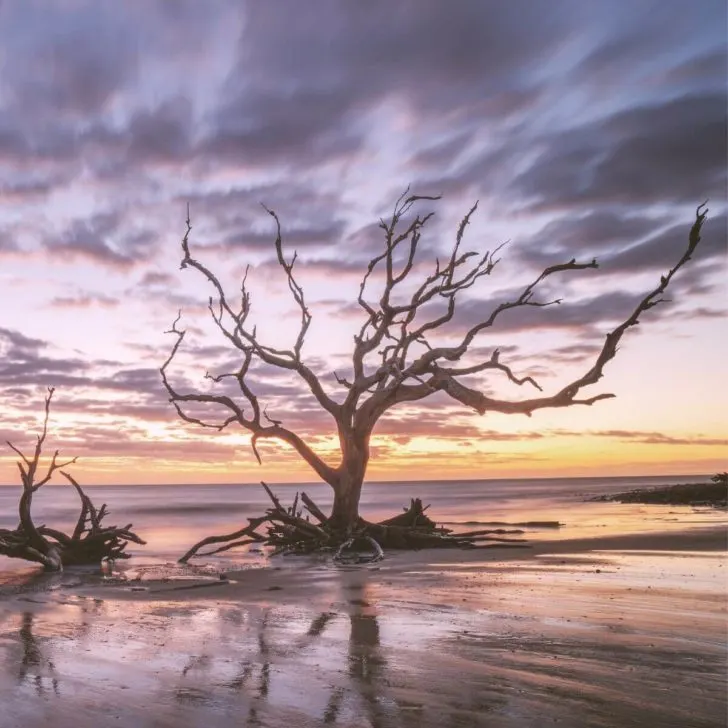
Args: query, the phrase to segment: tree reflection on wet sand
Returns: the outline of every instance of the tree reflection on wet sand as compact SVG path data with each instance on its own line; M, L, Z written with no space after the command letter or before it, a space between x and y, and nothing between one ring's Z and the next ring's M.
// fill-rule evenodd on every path
M95 728L105 724L137 728L246 726L334 726L384 728L541 725L556 720L563 726L615 726L620 724L718 726L724 714L724 647L720 642L723 594L706 581L703 592L670 586L669 596L652 587L657 569L639 578L624 556L622 572L602 560L597 575L592 557L523 563L518 570L482 564L447 571L409 570L403 583L394 583L394 567L377 570L304 568L231 576L231 584L212 583L190 590L185 582L156 582L150 592L132 592L129 584L102 586L87 577L67 573L55 581L34 576L0 588L0 727ZM701 605L700 619L684 620ZM672 686L670 705L664 699L666 686ZM316 589L300 591L306 578Z

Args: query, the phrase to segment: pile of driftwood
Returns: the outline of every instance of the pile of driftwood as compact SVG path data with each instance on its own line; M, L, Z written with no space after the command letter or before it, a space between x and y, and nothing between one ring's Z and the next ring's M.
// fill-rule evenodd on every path
M196 556L208 556L252 544L272 546L274 554L289 553L303 554L318 551L335 551L334 560L352 562L375 561L383 558L383 549L410 549L451 547L470 548L482 548L495 545L517 547L524 547L524 540L511 536L522 534L521 530L492 529L455 533L449 529L439 526L424 513L430 506L423 506L421 499L412 499L410 505L401 514L377 523L371 523L360 518L355 527L345 532L332 527L327 516L305 492L296 493L292 505L286 509L265 482L261 483L272 503L264 515L248 519L248 525L232 533L204 538L190 549L179 560L181 564ZM216 547L199 554L201 549L209 546Z
M132 523L122 527L112 526L103 526L101 522L108 513L106 503L97 509L78 483L68 473L62 472L76 490L81 500L81 508L75 528L70 535L45 525L35 527L30 512L32 490L25 490L21 497L20 512L20 523L16 529L0 529L0 554L13 558L18 558L42 564L47 571L60 571L64 566L98 564L104 559L112 560L130 558L124 551L129 541L139 544L146 543L131 530Z
M50 405L54 390L50 387L45 402L45 416L42 433L38 436L33 456L29 457L8 441L8 446L22 458L17 464L20 474L23 488L19 503L19 525L14 529L0 529L0 555L22 559L42 564L47 571L59 571L65 566L89 564L98 564L104 559L123 559L129 557L124 551L129 541L139 544L146 543L131 530L132 523L122 527L102 525L102 521L108 514L106 503L98 510L73 477L60 469L75 462L76 457L63 463L58 462L59 451L55 451L44 475L38 475L43 446L46 439ZM45 525L35 526L31 512L33 495L50 480L57 469L75 489L81 499L81 508L74 530L70 535Z

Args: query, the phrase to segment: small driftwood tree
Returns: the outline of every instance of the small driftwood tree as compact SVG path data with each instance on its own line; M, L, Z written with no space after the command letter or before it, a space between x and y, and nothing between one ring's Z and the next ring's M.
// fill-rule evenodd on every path
M60 469L76 463L77 457L63 462L58 461L59 451L55 451L43 475L41 471L41 457L47 434L50 407L54 389L49 387L45 402L45 414L41 433L38 437L32 457L28 457L12 443L6 443L21 459L17 464L23 488L19 503L19 526L14 530L0 529L0 555L41 563L46 571L60 571L65 566L100 563L104 558L112 560L130 558L124 551L129 541L139 544L146 543L131 530L132 523L122 527L102 526L101 522L108 514L106 503L98 510L72 475ZM75 489L81 501L80 511L74 530L70 535L44 525L36 526L31 513L33 496L43 486L49 482L57 470Z
M302 520L295 506L285 510L274 497L272 509L236 533L206 539L188 552L185 561L203 545L225 543L218 550L253 541L336 545L353 532L374 536L382 543L397 546L434 544L439 536L417 500L406 513L381 524L368 524L359 517L359 502L370 456L369 439L378 420L397 405L425 400L439 391L479 414L490 412L530 415L540 409L590 405L616 395L605 393L583 396L582 390L598 382L627 330L638 324L640 316L664 300L662 296L678 271L690 260L700 240L701 229L708 213L704 204L698 207L683 254L619 325L606 334L603 346L584 373L554 393L546 394L532 376L519 376L501 360L497 349L484 361L469 363L467 357L478 335L492 327L506 310L557 305L561 300L543 300L538 297L540 284L551 277L599 267L596 261L579 262L574 259L546 268L510 300L500 303L450 345L434 344L433 336L446 333L455 314L458 295L494 271L500 249L482 254L461 251L464 233L477 207L477 202L460 222L450 254L444 261L436 260L429 274L414 282L416 257L421 235L433 212L405 220L418 202L440 198L405 194L396 202L390 219L380 221L383 238L382 251L370 260L360 285L357 299L364 319L354 341L351 357L353 376L350 380L333 374L342 396L335 397L326 392L318 375L304 362L303 347L312 318L302 288L294 277L295 252L291 258L284 254L280 220L275 212L264 207L275 223L276 235L274 244L278 263L300 315L300 326L292 348L285 350L266 345L248 320L252 302L245 277L242 282L240 306L235 305L214 273L191 255L190 243L191 224L188 212L181 268L195 268L212 286L215 294L208 303L213 322L241 359L238 371L207 377L217 383L232 378L240 389L237 399L224 394L179 391L169 378L169 368L186 335L175 320L170 333L176 338L170 354L161 368L162 381L179 416L188 422L221 430L235 423L251 433L251 446L260 463L259 441L272 438L288 443L333 490L333 508L327 516L303 494L304 507L318 520L318 526ZM300 436L270 416L260 404L250 372L253 361L296 374L330 417L340 444L340 461L327 463ZM513 385L532 387L541 393L533 398L501 399L467 385L466 376L488 371L506 377ZM207 422L184 409L191 403L217 404L228 415L218 422ZM383 277L381 293L373 300L369 290L376 274ZM275 524L265 537L256 529L266 522ZM432 316L430 303L445 302L440 311Z

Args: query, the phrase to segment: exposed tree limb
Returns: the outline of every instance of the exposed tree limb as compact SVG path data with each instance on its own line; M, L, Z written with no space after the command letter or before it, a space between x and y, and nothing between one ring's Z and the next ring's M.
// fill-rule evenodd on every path
M230 542L236 542L246 536L250 537L254 540L264 540L264 538L256 534L256 529L271 519L266 514L265 516L248 519L249 522L247 526L232 533L219 536L213 536L205 538L196 544L185 553L179 560L180 563L186 563L202 548L208 545L221 543L226 544ZM215 554L218 550L211 552Z
M322 479L329 483L336 478L335 470L325 462L297 435L261 411L258 399L247 379L251 363L255 359L272 366L296 372L304 381L321 406L336 418L341 407L325 393L317 377L301 360L301 349L312 317L306 306L303 291L292 274L296 256L289 262L283 255L280 225L277 215L271 210L264 208L276 220L277 234L275 245L278 261L286 275L289 288L301 311L301 326L293 350L279 350L259 343L256 330L247 328L247 320L251 306L250 295L246 287L247 269L241 285L241 308L234 311L218 278L205 266L191 256L189 238L192 229L188 210L186 223L187 227L182 244L183 253L182 268L191 267L199 271L213 286L217 294L217 306L210 297L209 309L214 322L225 337L243 356L241 367L236 373L207 377L216 382L233 376L238 384L241 396L250 412L248 417L244 408L228 396L197 393L182 393L174 387L168 377L168 368L182 343L186 332L177 327L181 314L177 318L168 332L176 337L171 353L160 369L164 386L180 418L190 423L221 430L235 422L252 433L251 446L258 461L262 461L257 446L259 439L279 439L291 445ZM219 405L232 413L221 422L209 423L186 412L180 404L190 402Z
M301 499L308 511L318 520L320 524L324 524L327 522L328 518L306 493L302 491L301 495Z
M629 316L618 326L606 335L603 346L594 363L585 374L569 383L551 396L512 401L490 397L461 383L456 377L493 368L505 372L509 380L518 385L528 382L541 389L532 377L517 378L509 368L499 362L497 349L489 361L470 367L450 369L437 365L440 360L457 360L466 352L475 335L483 329L492 326L502 311L521 306L538 306L547 305L530 300L538 283L554 273L596 267L596 262L577 264L573 261L545 269L533 282L526 287L517 299L500 304L483 322L471 327L458 347L443 347L427 351L409 367L402 370L400 381L375 393L359 409L358 416L362 427L372 426L382 414L396 404L424 399L435 391L443 391L452 398L482 414L493 411L509 414L530 414L537 409L566 407L574 405L589 405L616 395L606 393L578 399L580 390L599 381L606 365L616 354L619 342L628 329L638 324L640 315L663 301L662 295L674 276L691 258L700 240L700 235L707 213L704 203L697 208L695 221L690 231L688 245L682 256L666 275L661 276L659 285L642 298ZM415 375L431 375L422 384L405 386L404 380Z
M274 252L299 313L298 333L290 350L266 346L248 321L252 301L247 286L247 269L242 281L240 308L233 307L219 279L207 267L191 256L189 237L192 230L188 211L182 246L182 267L194 268L208 280L217 295L209 301L209 310L216 327L242 357L237 371L206 377L215 383L233 379L238 384L236 395L180 391L170 381L169 368L186 334L175 321L169 333L176 337L170 355L161 367L162 381L180 418L192 424L223 429L236 423L251 433L251 447L260 463L259 441L272 438L288 443L334 492L334 504L329 518L301 498L308 510L329 531L351 532L359 521L358 504L370 456L369 441L377 421L394 406L424 400L439 391L478 413L531 414L539 409L590 405L616 395L609 393L588 394L582 391L600 380L626 332L638 323L641 315L663 301L663 293L679 270L690 260L698 244L707 212L704 203L697 208L685 252L625 319L606 335L602 348L584 373L553 393L547 393L533 376L516 372L495 349L490 356L473 363L474 344L480 334L495 327L504 311L559 306L561 298L542 295L544 281L599 268L596 260L578 261L574 258L545 268L511 298L496 305L465 331L438 344L434 337L446 333L456 314L458 297L495 271L503 245L482 254L463 250L464 233L478 207L476 202L461 219L448 253L428 268L418 259L422 234L434 213L414 214L416 203L439 200L438 196L413 195L407 190L396 202L389 218L380 220L384 248L367 263L356 299L365 317L354 339L350 373L333 373L341 397L337 400L325 392L317 375L303 362L303 350L312 319L302 288L293 273L298 256L285 257L281 225L276 213L264 206L275 223ZM325 461L297 434L284 426L285 413L275 420L259 402L251 370L254 363L296 373L325 412L332 416L340 445L340 460L335 465ZM539 396L516 399L490 396L464 380L472 374L494 374L521 388L526 385L539 391ZM186 407L197 405L216 405L225 416L211 423ZM273 509L278 522L305 532L306 527L286 520L296 516ZM18 463L23 473L32 463Z
M76 458L63 462L58 462L58 450L53 454L45 474L36 480L47 432L51 400L55 390L49 387L45 403L45 414L41 433L37 438L33 458L28 458L16 447L8 442L9 447L22 458L18 463L23 489L19 504L19 526L13 530L0 528L0 554L13 558L19 558L42 564L46 570L57 571L68 565L98 563L104 558L113 559L130 557L123 552L128 542L146 543L131 530L131 523L121 528L101 526L101 522L108 512L105 504L98 510L73 477L63 471L59 471L75 488L81 500L81 510L72 536L46 526L35 527L31 514L32 496L41 487L48 482L57 470L75 462Z
M232 533L204 538L187 551L178 561L184 563L197 556L209 556L256 543L274 547L276 553L309 553L322 549L335 550L335 560L347 563L357 563L377 561L384 557L382 547L390 549L430 548L482 548L485 541L491 546L508 547L526 547L525 539L513 538L511 534L521 535L525 531L488 530L460 533L441 527L424 514L429 506L423 507L421 499L412 499L409 507L396 516L379 523L371 523L359 518L353 530L343 531L323 515L307 496L302 495L302 500L319 513L322 523L319 527L296 515L294 506L286 509L267 484L260 482L273 504L263 516L248 519L248 526ZM222 544L215 549L201 553L201 549L212 544ZM267 523L267 535L263 536L256 529Z
M254 355L252 350L246 351L244 361L239 371L232 375L224 375L209 378L219 382L224 376L234 376L239 386L242 397L250 407L251 416L246 416L245 411L238 403L229 396L204 393L183 393L177 390L169 380L167 371L185 336L185 331L177 328L179 315L168 332L177 337L171 353L160 369L163 384L180 418L189 423L221 430L235 422L252 433L251 446L258 461L262 462L257 446L259 439L279 439L291 445L322 479L328 482L336 478L334 469L326 463L297 435L269 417L260 407L257 396L253 392L246 380L249 365ZM186 412L180 404L190 402L204 404L216 404L232 412L224 421L215 423L207 422ZM263 425L263 418L273 424Z

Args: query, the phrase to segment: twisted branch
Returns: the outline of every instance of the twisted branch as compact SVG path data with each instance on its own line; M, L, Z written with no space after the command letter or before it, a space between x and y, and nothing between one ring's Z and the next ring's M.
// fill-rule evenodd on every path
M587 371L553 394L517 400L489 396L463 383L463 376L495 371L516 386L529 385L542 393L542 386L531 376L518 374L506 363L501 362L498 348L480 363L464 363L477 336L497 323L505 311L521 308L541 308L559 305L562 299L538 296L544 282L554 276L598 268L596 260L580 262L574 259L547 267L511 299L502 302L460 336L455 344L439 345L432 339L436 333L446 331L456 312L458 295L495 271L504 244L482 254L462 251L465 231L478 207L475 202L459 223L450 251L442 262L438 259L418 283L415 276L418 252L425 227L434 215L433 211L404 221L417 202L440 200L439 196L410 195L408 188L396 202L389 220L379 220L384 239L384 249L369 261L359 287L357 301L366 316L354 339L351 377L334 373L335 382L344 390L342 402L336 401L325 393L318 378L302 361L302 351L312 318L302 289L294 275L296 253L289 260L284 255L280 221L275 212L263 206L275 222L275 257L285 275L288 289L301 314L298 333L291 349L278 349L262 344L255 329L247 324L252 302L247 287L247 268L241 284L241 305L234 311L217 276L191 256L189 238L192 229L188 211L182 245L182 268L193 267L210 282L217 296L209 301L210 314L219 330L242 356L238 371L206 377L216 383L232 378L238 383L239 396L178 391L169 380L168 370L184 339L185 331L178 328L179 315L168 333L176 337L170 355L161 367L162 382L180 418L190 423L220 430L236 422L251 433L251 448L260 463L259 441L274 438L289 443L322 479L337 489L341 483L364 476L369 455L369 438L378 419L389 409L401 403L422 400L439 391L479 413L494 412L530 414L539 409L592 404L615 395L606 392L584 397L580 391L598 382L624 334L639 321L642 314L663 301L662 295L676 273L689 261L700 240L701 229L708 213L704 203L698 207L685 253L619 326L607 334L601 350ZM262 409L250 379L253 361L298 374L323 409L333 417L341 446L341 460L337 467L327 464L297 435ZM228 415L218 422L209 422L186 410L184 404L217 404ZM370 285L378 275L384 287L374 301ZM445 305L434 312L428 306L440 302Z
M128 557L124 550L130 541L140 544L146 543L131 530L132 523L121 528L101 526L101 522L108 513L105 503L98 511L75 479L61 468L76 462L76 457L62 463L58 462L59 451L54 452L45 475L36 481L43 446L46 440L51 401L55 390L49 387L45 402L45 414L41 433L37 438L33 458L28 458L16 447L8 442L9 447L22 459L17 462L23 488L19 503L19 526L14 530L0 529L0 554L13 558L19 558L42 564L46 570L60 571L65 565L99 563L103 558L115 559ZM33 494L51 479L57 469L75 488L81 500L81 509L74 531L70 536L58 530L45 526L35 527L31 512Z
M566 385L554 395L517 401L504 400L488 396L461 383L456 377L493 368L503 371L512 382L521 385L527 382L542 389L531 377L517 378L509 368L499 362L497 350L489 361L470 367L448 369L437 365L439 359L457 359L467 351L467 346L478 331L491 325L502 311L522 305L544 305L530 300L536 285L546 277L560 271L596 267L596 262L578 265L573 261L548 268L514 301L503 303L495 309L488 319L469 329L459 346L436 349L427 352L408 369L402 371L401 382L373 395L360 409L359 415L363 426L372 425L388 409L398 403L415 401L425 398L435 391L443 391L452 398L482 414L493 411L509 414L519 413L529 415L537 409L566 407L574 405L587 405L616 396L610 393L604 393L585 398L577 398L582 388L596 383L602 378L604 367L617 353L618 345L626 331L639 323L639 317L645 312L664 301L663 294L674 276L691 258L700 240L700 234L708 212L703 202L696 210L696 217L689 234L688 246L679 260L666 274L661 276L659 284L641 299L629 316L606 336L603 346L594 363L585 374ZM430 378L416 386L403 384L405 378L413 374L429 374Z
M257 445L260 439L277 439L290 444L325 482L333 482L337 477L333 468L320 458L301 437L284 427L280 421L272 419L260 406L257 395L253 392L246 379L252 359L260 354L257 342L240 346L244 360L236 373L213 376L207 373L207 378L217 382L230 377L236 380L243 399L249 407L250 416L246 415L245 410L231 396L191 392L184 393L176 389L168 377L168 368L178 351L186 332L178 328L180 313L168 332L176 337L172 350L160 369L163 384L178 415L183 420L192 424L221 431L234 422L252 433L251 447L258 462L262 461ZM223 421L214 423L206 421L189 413L183 408L182 403L215 404L231 412ZM224 309L227 305L222 293L221 305ZM270 424L263 424L263 419Z

